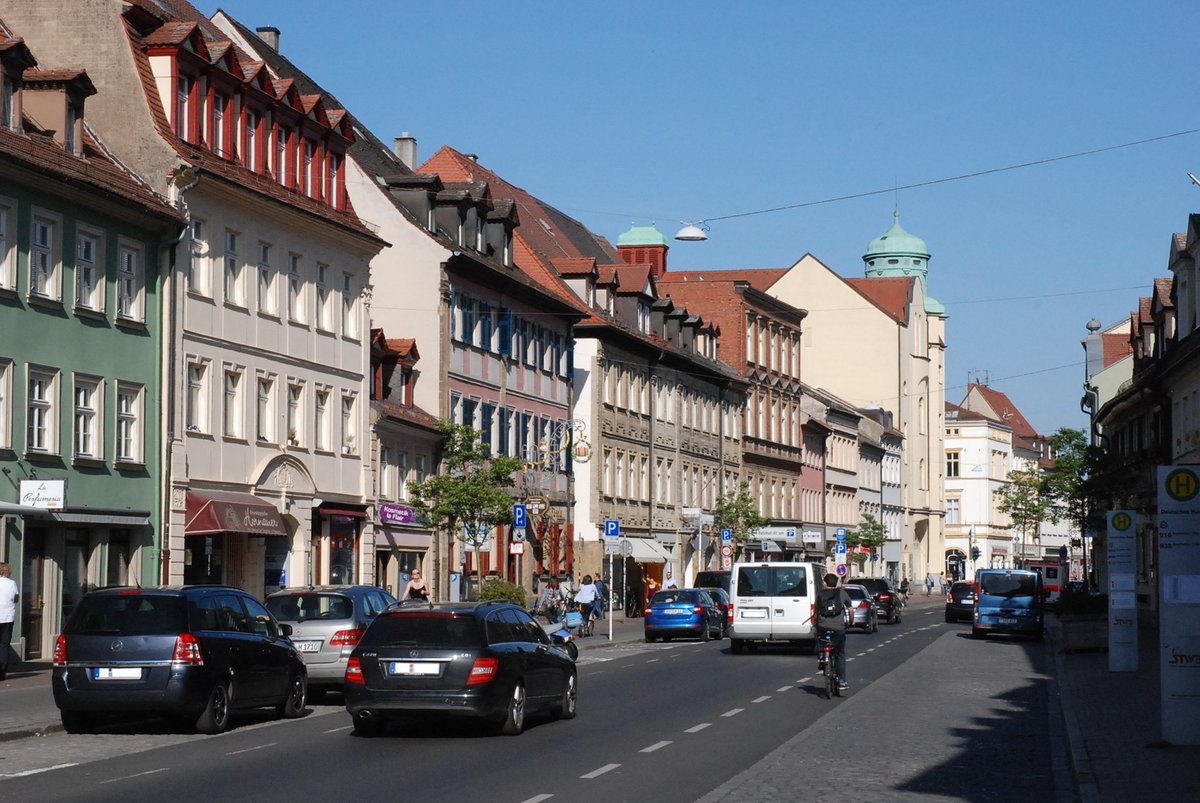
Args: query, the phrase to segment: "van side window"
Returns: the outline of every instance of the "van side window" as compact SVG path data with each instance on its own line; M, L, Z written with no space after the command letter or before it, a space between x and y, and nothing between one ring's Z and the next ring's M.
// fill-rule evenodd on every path
M741 567L738 574L737 591L739 596L765 596L770 593L772 584L771 579L771 570L767 567Z
M802 595L806 594L805 573L802 568L789 568L776 570L776 594L785 596L796 595Z

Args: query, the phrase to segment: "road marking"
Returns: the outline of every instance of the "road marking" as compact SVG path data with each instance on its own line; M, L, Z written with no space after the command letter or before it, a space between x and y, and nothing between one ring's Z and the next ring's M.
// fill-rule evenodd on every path
M620 764L607 764L599 768L579 777L582 779L593 779L597 777L621 766Z
M869 653L875 651L876 648L873 647L866 650L865 652Z
M702 723L685 730L686 733L696 733L710 726L711 723Z
M638 752L646 753L650 753L672 744L672 741L660 741L643 749Z
M723 717L732 717L745 710L746 709L740 708L735 708L720 715Z
M169 769L164 767L130 775L98 782L100 785L146 776L163 772Z
M553 794L541 794L534 797L528 799L521 803L540 803L553 797Z
M0 774L0 778L14 778L23 777L78 765L78 763L63 763L47 767L12 773L4 773Z
M268 743L266 744L258 745L256 746L226 753L227 756L242 754L262 749L276 745L278 743Z
M806 683L812 680L812 676L808 676L797 680L796 683L798 684L802 683Z
M790 686L784 686L777 689L777 692L784 692L788 691L793 687L789 685Z
M751 703L760 703L765 701L771 699L771 695L765 695L754 699Z
M325 735L326 734L334 733L351 729L354 726L350 725L348 725L341 727L332 729L324 731Z
M652 663L657 662L661 659L657 658L652 658L654 659L650 659L645 663Z

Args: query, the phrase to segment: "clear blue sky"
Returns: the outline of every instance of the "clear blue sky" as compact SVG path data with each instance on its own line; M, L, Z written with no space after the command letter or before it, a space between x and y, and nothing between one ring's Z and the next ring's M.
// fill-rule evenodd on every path
M443 143L478 155L483 164L613 240L634 221L673 234L681 220L708 219L936 180L1200 129L1192 93L1195 5L1190 2L727 2L390 2L291 0L204 0L196 5L209 15L220 6L247 25L281 28L281 51L333 93L386 143L405 130L417 137L422 161ZM1185 172L1200 173L1200 133L1048 164L844 201L712 222L707 243L673 243L668 266L678 269L788 266L809 251L844 276L860 276L867 243L889 228L897 201L905 229L925 239L931 252L929 291L948 308L947 399L958 402L974 373L1008 395L1040 432L1087 425L1080 409L1085 323L1095 316L1106 326L1130 315L1156 275L1165 277L1172 232L1183 230L1200 197Z

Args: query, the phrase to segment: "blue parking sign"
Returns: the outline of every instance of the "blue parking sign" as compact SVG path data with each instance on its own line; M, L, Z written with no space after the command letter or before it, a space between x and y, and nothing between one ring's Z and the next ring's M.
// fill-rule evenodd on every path
M604 523L604 531L605 537L612 538L620 538L620 521L616 519L607 519Z
M847 545L844 541L842 542L837 542L835 545L835 554L847 554Z
M729 528L725 528L721 530L721 541L732 541L732 530Z
M527 507L523 504L513 504L513 527L519 529L524 529L527 525Z

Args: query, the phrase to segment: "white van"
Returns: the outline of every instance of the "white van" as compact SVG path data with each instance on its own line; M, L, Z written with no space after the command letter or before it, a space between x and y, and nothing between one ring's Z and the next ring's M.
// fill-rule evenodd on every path
M802 562L755 562L734 564L730 583L729 632L732 653L741 654L748 644L752 650L757 642L804 642L809 650L815 650L816 631L813 619L818 591L821 587L826 570L823 564Z

